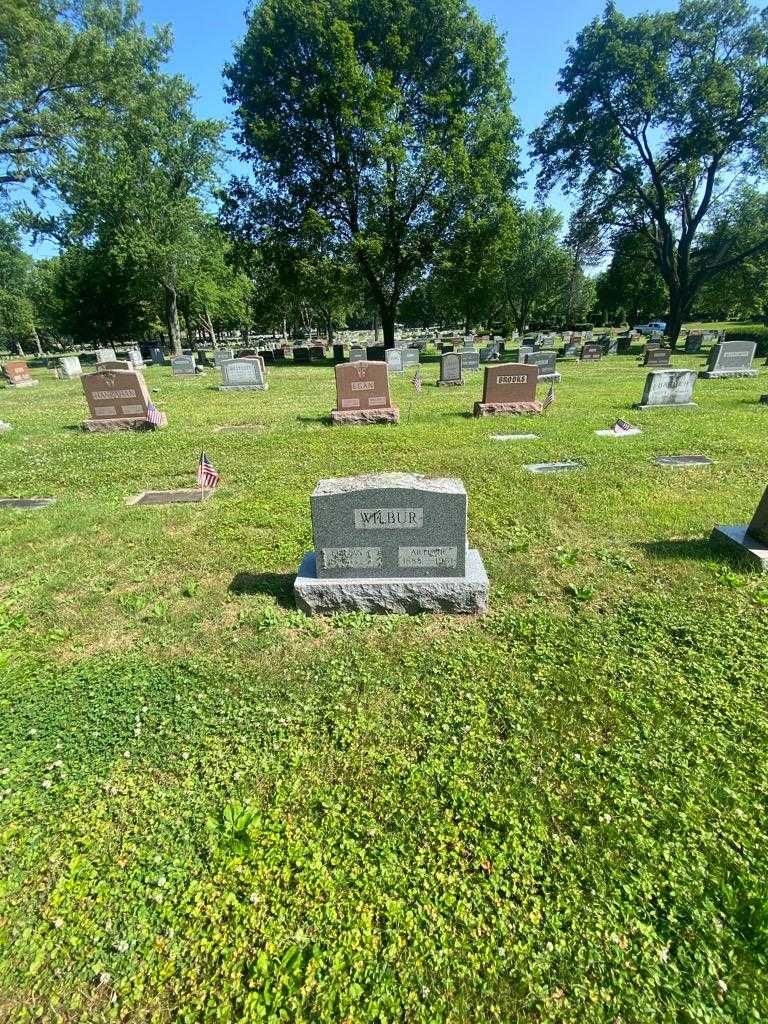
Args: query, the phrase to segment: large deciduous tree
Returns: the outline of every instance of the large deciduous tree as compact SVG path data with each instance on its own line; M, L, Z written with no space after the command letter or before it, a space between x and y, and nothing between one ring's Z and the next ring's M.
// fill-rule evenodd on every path
M496 248L502 279L503 294L518 330L522 333L533 316L543 317L561 313L564 289L569 278L570 264L569 256L558 241L563 219L553 210L545 207L540 209L526 209L519 212L510 211L510 216L500 233Z
M667 332L673 345L702 285L768 245L768 238L746 243L738 233L722 234L719 247L697 246L697 239L721 191L740 176L763 174L768 156L768 15L753 8L744 0L682 0L677 11L623 17L613 3L579 34L560 73L559 88L564 97L533 135L533 153L541 163L539 185L546 191L558 182L569 192L580 193L581 205L598 221L622 231L643 231L649 240L656 264L669 294Z
M85 132L73 153L60 156L50 173L64 207L47 222L37 218L37 226L58 238L65 245L81 245L94 252L103 251L118 267L136 293L162 295L164 318L173 351L182 352L178 302L184 286L201 263L210 219L205 212L205 201L214 182L222 127L218 122L196 119L191 107L193 89L182 77L157 74L138 79L134 95Z
M247 33L227 71L229 100L236 108L239 143L255 171L256 188L241 181L234 187L238 200L259 198L253 219L288 234L299 233L311 213L326 221L335 244L350 249L379 311L386 345L392 346L399 300L420 280L437 251L479 194L502 201L516 182L518 122L513 114L502 40L492 25L483 22L464 0L260 0L251 13Z
M108 108L123 101L135 85L137 72L157 69L167 52L171 35L164 29L148 38L138 20L139 4L134 0L4 0L0 5L0 199L9 197L13 186L23 185L36 189L48 187L50 166L57 156L74 148L84 129L91 129Z

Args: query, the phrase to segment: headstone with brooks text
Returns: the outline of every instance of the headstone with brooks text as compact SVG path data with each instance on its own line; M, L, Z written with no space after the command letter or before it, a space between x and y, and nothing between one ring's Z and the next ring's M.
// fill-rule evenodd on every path
M509 363L485 368L483 395L482 401L474 404L474 416L481 417L501 415L540 414L543 410L542 403L536 399L536 390L538 379L538 367L525 363Z
M486 609L488 600L488 579L479 552L467 548L467 494L460 480L426 478L415 474L387 473L320 481L310 499L315 550L304 557L294 588L298 608L309 614L356 611L380 613L420 613L425 611L475 614Z

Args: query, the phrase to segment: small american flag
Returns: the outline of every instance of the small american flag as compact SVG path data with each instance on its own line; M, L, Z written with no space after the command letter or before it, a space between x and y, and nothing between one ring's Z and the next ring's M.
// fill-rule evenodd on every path
M543 411L546 411L555 401L556 396L555 394L554 385L551 384L548 392L542 404Z
M635 429L631 424L626 421L620 419L616 421L613 427L613 431L618 434L623 434L631 431Z
M415 393L420 394L422 387L422 378L419 370L417 370L411 382L414 389Z
M198 468L197 479L198 485L202 488L215 488L220 480L220 475L214 467L205 453L201 453Z
M163 414L158 410L154 404L150 402L148 406L146 419L148 423L154 427L158 427L162 424Z

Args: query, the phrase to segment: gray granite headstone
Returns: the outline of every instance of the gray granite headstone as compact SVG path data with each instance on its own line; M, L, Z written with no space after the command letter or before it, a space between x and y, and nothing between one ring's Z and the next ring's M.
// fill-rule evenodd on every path
M699 332L695 332L690 334L686 337L684 350L685 354L697 354L701 351L703 340L703 334Z
M196 366L194 357L191 355L182 355L180 356L174 356L171 360L171 365L173 376L182 377L194 377L196 373Z
M467 494L461 482L453 479L429 479L415 474L387 473L320 481L310 499L315 550L304 558L294 589L298 606L309 614L353 610L409 613L428 611L467 613L482 611L488 604L488 580L478 552L467 549Z
M684 369L661 369L650 372L647 376L642 399L636 407L641 409L663 407L691 407L696 404L691 400L697 375L695 371Z
M136 347L132 347L127 349L127 359L132 369L140 370L144 368L144 361L140 350Z
M79 357L75 356L62 356L59 360L59 376L64 380L75 379L82 376L83 372Z
M151 356L153 364L156 365L164 366L166 361L163 349L158 346L154 346L151 350Z
M224 361L230 360L234 358L234 350L231 348L219 348L214 351L213 358L213 366L218 369Z
M405 369L420 365L420 361L419 350L416 348L407 348L402 351L403 367Z
M474 349L470 350L465 349L460 354L463 372L479 372L480 366L479 354Z
M403 349L399 348L385 350L385 359L389 372L402 373L404 369Z
M112 348L100 348L95 350L95 354L97 363L106 362L112 362L116 360L116 351Z
M365 348L358 346L352 346L350 349L349 362L355 363L353 362L365 361L367 357Z
M525 354L523 362L528 365L535 365L539 368L538 380L548 380L556 382L560 380L560 375L556 369L556 365L557 355L555 351L547 350Z
M263 367L259 359L255 358L224 360L220 366L222 377L222 382L219 387L219 391L240 390L258 390L265 391L268 387L264 376Z
M440 377L437 385L444 386L464 384L462 370L462 357L460 353L447 352L442 354L440 365Z
M758 376L758 371L751 366L757 346L754 342L733 340L719 343L712 348L709 355L707 369L698 375L706 379L753 377Z

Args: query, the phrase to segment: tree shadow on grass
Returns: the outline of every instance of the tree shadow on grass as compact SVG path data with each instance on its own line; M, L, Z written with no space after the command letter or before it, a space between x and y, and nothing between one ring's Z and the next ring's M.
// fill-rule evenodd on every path
M635 543L635 547L643 551L651 560L681 560L712 561L717 558L717 550L710 542L709 537L703 538L652 541Z
M237 596L256 595L262 595L273 597L281 608L294 609L293 585L296 574L258 573L239 572L234 578L228 587L229 593Z

